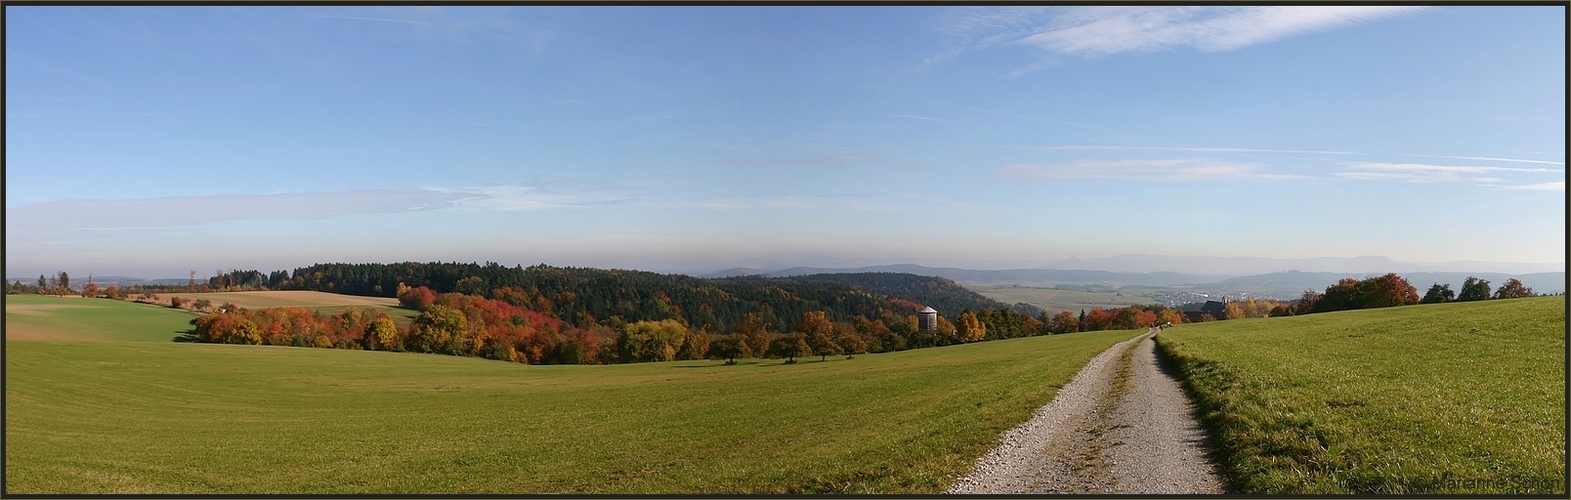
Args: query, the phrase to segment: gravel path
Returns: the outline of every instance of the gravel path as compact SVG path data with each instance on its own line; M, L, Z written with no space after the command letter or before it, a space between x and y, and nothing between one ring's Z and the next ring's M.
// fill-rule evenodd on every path
M1003 434L1000 445L978 461L971 474L956 481L947 493L969 494L1036 493L1153 494L1196 494L1225 492L1223 484L1204 454L1204 434L1194 417L1192 407L1175 379L1157 362L1152 332L1115 345L1094 358L1045 406L1037 410L1031 420Z

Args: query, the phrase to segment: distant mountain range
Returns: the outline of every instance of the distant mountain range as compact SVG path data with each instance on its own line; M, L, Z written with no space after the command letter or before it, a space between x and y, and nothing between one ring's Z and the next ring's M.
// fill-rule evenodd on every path
M1234 276L1230 275L1203 275L1168 272L1125 273L1098 270L1030 269L990 270L976 270L944 267L936 268L910 264L841 269L800 267L771 271L749 268L735 268L712 273L703 277L760 276L769 277L783 277L828 274L865 273L903 273L947 278L964 284L975 285L1046 285L1069 284L1144 285L1165 286L1186 285L1223 280Z
M1362 279L1369 274L1358 273L1312 272L1286 271L1227 279L1210 285L1214 288L1245 291L1276 295L1296 294L1308 290L1320 291L1344 278ZM1509 278L1515 278L1538 293L1563 293L1566 289L1566 274L1562 272L1515 274L1480 272L1469 273L1447 272L1409 272L1400 274L1422 294L1433 284L1449 284L1452 291L1460 291L1463 283L1469 276L1489 281L1491 289L1496 289Z
M190 278L172 278L152 279L124 276L91 276L91 281L99 286L104 287L111 285L116 285L122 287L134 285L182 285L187 284ZM28 285L36 285L37 277L13 277L6 277L6 283L18 281ZM73 275L71 279L73 288L79 288L89 282L89 276ZM206 277L198 279L198 283L206 283ZM51 274L46 277L52 278L56 275Z
M1060 260L1047 268L986 270L904 264L838 268L826 267L794 267L775 269L740 267L709 273L692 273L697 278L717 278L749 276L775 277L867 273L903 273L946 278L968 286L1018 285L1035 287L1069 285L1173 287L1192 290L1234 291L1283 296L1309 290L1320 290L1342 278L1358 278L1390 272L1401 274L1422 291L1434 283L1450 284L1453 290L1459 290L1463 280L1469 275L1490 281L1493 287L1514 276L1539 293L1560 293L1566 290L1564 263L1510 263L1470 261L1439 263L1412 263L1375 256L1348 258L1280 259L1245 257L1192 257L1149 255L1121 255L1105 258ZM172 285L185 284L188 278L145 279L123 276L95 276L94 281L101 285L165 284ZM34 283L36 276L6 279ZM86 283L86 277L73 275L73 282Z
M1494 288L1509 278L1515 277L1539 293L1560 293L1566 291L1566 274L1562 271L1514 274L1482 271L1464 272L1402 271L1396 266L1368 271L1312 271L1291 270L1242 275L1216 274L1189 274L1173 272L1117 272L1102 270L1028 269L994 270L976 270L953 268L936 268L908 264L839 269L800 267L771 271L749 268L733 268L710 274L704 277L756 276L777 277L852 273L904 273L947 278L965 285L976 286L1012 285L1033 286L1084 285L1174 287L1198 290L1250 292L1256 294L1283 296L1295 295L1306 290L1321 290L1343 278L1359 279L1372 275L1397 272L1422 291L1434 283L1449 284L1453 290L1459 290L1463 281L1469 276L1488 280Z
M1384 256L1370 256L1346 258L1332 257L1289 259L1246 257L1202 257L1130 254L1101 258L1082 259L1073 257L1043 265L1020 262L1012 263L981 261L951 262L927 266L911 264L890 265L864 264L864 260L816 258L777 264L738 263L734 268L714 272L684 271L694 276L812 274L816 272L907 272L926 275L935 270L947 272L993 270L1006 274L978 275L978 280L987 281L1014 274L1047 271L1104 271L1123 274L1154 275L1141 278L1129 278L1141 283L1174 279L1185 280L1190 276L1203 281L1289 271L1355 273L1461 272L1519 274L1566 271L1564 262L1534 263L1517 263L1474 261L1427 263L1399 261ZM1068 281L1079 281L1079 278L1064 278ZM1002 278L1006 281L1020 278Z
M1250 257L1199 257L1144 255L1121 255L1106 258L1084 259L1070 258L1047 266L1056 269L1081 269L1102 270L1126 273L1145 273L1166 271L1210 275L1243 276L1287 271L1353 273L1469 272L1480 273L1532 273L1565 271L1565 263L1511 263L1472 261L1460 261L1437 263L1421 263L1397 261L1384 256L1367 256L1348 258L1279 259Z

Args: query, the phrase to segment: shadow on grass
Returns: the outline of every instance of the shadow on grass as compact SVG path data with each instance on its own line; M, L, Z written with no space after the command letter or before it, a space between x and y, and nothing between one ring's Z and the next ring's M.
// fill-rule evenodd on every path
M770 364L765 361L774 361L776 360L758 359L748 359L744 360L739 360L734 363L727 363L723 361L711 360L717 362L713 364L693 365L688 365L674 366L674 368L682 369L703 368L709 368L729 366L764 366ZM779 365L789 364L782 361Z
M181 332L176 336L171 341L186 343L195 343L200 342L200 338L196 334L195 329Z

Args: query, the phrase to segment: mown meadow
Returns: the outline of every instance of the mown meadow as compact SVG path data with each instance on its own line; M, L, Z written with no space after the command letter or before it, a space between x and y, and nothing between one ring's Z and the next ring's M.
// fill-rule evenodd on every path
M994 446L1000 433L1026 420L1098 352L1141 331L1111 331L1024 338L784 365L780 360L744 360L732 367L713 360L619 365L530 365L430 354L172 342L189 329L190 313L119 301L11 295L6 298L6 493L776 493L821 492L937 493Z
M1566 325L1564 296L1424 305L1182 325L1159 334L1158 347L1172 361L1198 405L1224 475L1239 493L1478 494L1565 494Z

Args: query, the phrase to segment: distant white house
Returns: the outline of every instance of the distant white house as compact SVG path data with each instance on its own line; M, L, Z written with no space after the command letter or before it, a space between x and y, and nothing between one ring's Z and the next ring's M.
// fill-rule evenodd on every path
M919 329L925 332L931 333L936 332L937 326L938 312L934 309L930 307L924 307L922 310L918 311Z

